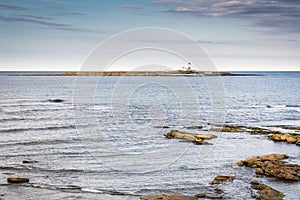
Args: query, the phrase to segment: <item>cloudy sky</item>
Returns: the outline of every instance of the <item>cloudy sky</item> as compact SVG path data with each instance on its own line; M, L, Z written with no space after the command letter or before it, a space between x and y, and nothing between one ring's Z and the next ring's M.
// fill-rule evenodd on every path
M18 70L54 71L79 70L81 66L90 53L99 43L112 36L126 30L144 27L159 27L171 29L187 35L203 47L215 64L218 70L236 71L253 70L300 70L300 0L233 0L229 1L217 0L110 0L0 0L0 69L5 71ZM153 52L148 55L144 52L131 55L114 63L117 69L130 69L130 66L142 65L145 59L153 59L157 63L163 63L177 69L184 64L169 55Z

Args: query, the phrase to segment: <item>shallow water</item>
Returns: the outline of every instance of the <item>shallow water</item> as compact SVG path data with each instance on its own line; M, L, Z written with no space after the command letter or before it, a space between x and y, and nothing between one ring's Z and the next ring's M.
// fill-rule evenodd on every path
M253 170L235 166L236 161L249 157L271 153L285 153L290 155L289 162L300 164L299 146L269 141L263 136L250 135L246 133L222 133L211 132L219 137L208 141L213 144L200 146L174 140L165 139L162 135L170 129L155 128L164 124L174 129L192 132L203 132L210 127L209 123L214 121L215 114L219 112L225 116L216 119L235 124L267 127L274 130L276 125L293 125L300 126L300 86L300 73L263 73L264 76L238 77L222 77L222 89L211 87L213 77L204 78L198 77L112 77L80 77L79 81L74 77L22 77L4 76L0 77L0 123L0 157L0 195L5 199L19 199L20 195L25 199L40 199L42 194L52 194L54 199L75 198L85 194L84 198L99 199L138 199L138 195L166 192L194 195L208 190L209 184L216 175L236 175L236 180L220 186L225 192L225 197L229 199L251 199L250 181L257 180L285 193L285 199L299 199L300 184L280 181L273 178L257 178ZM11 175L29 177L31 185L27 187L14 187L6 185L6 178ZM185 126L200 125L204 126L203 130L185 129ZM38 161L30 164L22 164L23 160ZM48 100L61 99L65 101L56 103ZM221 110L217 110L218 104L226 106ZM212 99L214 91L218 99Z

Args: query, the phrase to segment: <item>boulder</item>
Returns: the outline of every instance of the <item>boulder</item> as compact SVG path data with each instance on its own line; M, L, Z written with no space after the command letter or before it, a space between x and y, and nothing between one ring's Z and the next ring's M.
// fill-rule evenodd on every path
M256 199L261 200L279 200L283 199L283 193L276 190L264 184L260 183L256 181L252 181L251 184L251 186L253 189L258 191L258 194L256 195L255 196Z
M166 194L158 194L142 196L141 195L140 200L197 200L198 198L193 196L189 196L180 194L170 194L164 193Z
M240 166L244 166L252 168L256 168L256 173L261 175L272 176L281 179L293 181L300 181L300 166L296 164L290 164L283 161L281 160L288 158L288 155L284 154L267 154L269 155L258 156L254 158L247 158L247 159L243 161L239 161L237 164Z

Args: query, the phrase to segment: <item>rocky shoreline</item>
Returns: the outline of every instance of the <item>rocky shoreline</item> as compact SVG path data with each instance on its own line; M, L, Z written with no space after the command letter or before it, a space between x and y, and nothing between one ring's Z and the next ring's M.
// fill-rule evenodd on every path
M237 161L236 164L232 164L231 168L236 171L240 168L242 170L246 170L246 168L252 168L256 178L251 180L243 180L238 176L230 174L224 174L216 176L209 184L210 186L197 194L191 195L172 193L164 193L144 195L137 197L141 200L186 200L209 199L227 199L225 189L231 186L227 183L231 183L237 181L242 181L249 186L251 190L251 194L254 199L263 200L279 200L284 198L284 191L279 191L263 183L263 180L257 182L257 178L262 179L265 177L272 177L276 180L295 182L300 181L300 165L286 162L285 160L289 158L289 155L276 153L277 154L270 154L253 157L249 157L244 160ZM292 133L283 133L278 130L274 130L263 127L245 126L225 124L213 124L212 128L204 129L203 126L185 126L181 128L186 130L193 129L193 131L212 132L222 132L223 134L230 133L236 134L243 133L247 133L251 135L259 135L264 136L266 140L271 140L275 142L283 142L287 145L299 145L299 127L279 126L275 126L287 130L294 132ZM190 142L199 145L213 144L205 141L219 137L215 134L193 133L186 132L179 130L169 130L163 135L167 139L176 139L179 141ZM24 186L33 190L38 189L30 182L30 178L11 176L7 178L7 185ZM97 195L122 195L118 193L86 194L82 192L80 187L75 189L79 196L84 198L90 196L97 197ZM39 161L34 160L23 160L22 163L31 165ZM154 128L161 128L162 130L171 129L169 126L157 126ZM61 190L66 195L73 192L69 190L65 191ZM234 173L238 174L239 172Z
M255 168L255 173L258 175L270 176L281 180L292 181L300 181L300 165L287 163L287 162L281 160L289 158L289 156L285 154L267 154L269 155L264 155L253 158L248 158L239 161L235 164L241 167L243 166L251 168ZM284 142L288 144L293 144L300 145L300 134L282 133L276 130L271 130L266 128L246 126L242 126L225 124L214 124L214 127L206 131L225 132L235 133L244 132L254 135L267 135L267 139L276 142ZM158 199L163 200L193 200L202 198L207 199L224 199L223 190L216 188L211 188L208 190L214 191L212 195L205 192L197 194L193 196L188 196L180 194L160 194L141 196L139 200L154 200ZM250 183L252 190L252 197L258 200L280 200L284 198L284 193L276 190L273 188L257 181L251 181ZM175 138L180 139L198 144L206 144L205 139L211 139L218 136L211 134L196 134L183 132L176 130L172 130L164 135L167 139ZM234 181L235 176L221 175L216 177L210 184L213 185L218 185L228 181ZM279 127L281 128L291 130L300 131L299 127L294 127L290 128L285 126ZM160 127L163 128L171 128L169 127Z

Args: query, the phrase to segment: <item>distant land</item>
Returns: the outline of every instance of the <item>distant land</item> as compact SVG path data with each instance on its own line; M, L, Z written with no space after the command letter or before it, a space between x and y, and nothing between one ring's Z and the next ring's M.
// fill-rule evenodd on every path
M68 72L31 72L33 73L27 72L4 72L0 73L0 76L262 76L257 74L241 73L224 72L202 71L193 71L179 70L175 70L173 71L90 71Z

